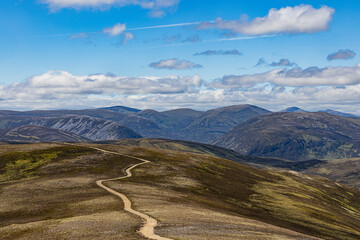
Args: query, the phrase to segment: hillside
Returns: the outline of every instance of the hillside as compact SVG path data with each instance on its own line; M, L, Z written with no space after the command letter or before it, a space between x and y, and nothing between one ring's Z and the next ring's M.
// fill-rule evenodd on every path
M130 146L135 146L156 148L186 152L203 154L226 159L249 166L250 166L262 169L279 169L297 171L305 174L321 176L325 177L335 182L343 184L355 188L360 189L360 158L340 159L319 160L315 159L294 162L285 159L264 157L256 157L243 155L235 151L228 149L211 145L198 143L175 140L157 139L144 139L129 139L115 140L103 142L103 144Z
M323 112L339 116L344 117L352 117L350 118L359 117L354 114L348 113L346 113L342 112L329 109L325 109L327 110L318 111L321 112Z
M317 159L345 158L350 157L357 157L360 151L360 121L357 119L345 118L325 113L274 113L253 118L239 125L219 138L214 143L215 145L231 149L246 155L268 157L277 157L296 161L300 160Z
M249 105L235 105L226 107L214 109L208 111L203 114L190 124L183 130L183 134L187 136L187 138L182 140L187 140L204 143L211 143L220 136L228 131L240 123L257 116L270 113L270 111L255 106Z
M347 185L354 188L360 189L360 158L349 158L345 159L332 159L324 161L320 164L316 165L304 170L303 173L313 175L322 176L339 183Z
M112 140L101 142L97 142L98 144L130 146L148 147L179 151L185 152L202 154L227 159L238 163L262 169L282 169L298 171L302 171L316 167L317 167L328 162L327 161L314 159L310 160L296 162L284 159L265 157L256 157L244 155L232 150L212 145L186 141L162 139L152 139L143 138L139 139L130 139Z
M68 132L78 135L91 140L107 140L129 138L140 138L141 136L134 131L124 126L119 123L103 119L85 116L72 115L68 115L63 117L48 117L38 118L32 119L28 121L28 125L43 126Z
M6 151L7 146L2 146L0 170L0 233L3 239L52 239L60 236L70 239L143 239L137 232L141 223L140 219L122 210L122 204L120 200L97 186L94 181L123 175L123 168L140 162L130 156L135 156L152 162L133 169L133 177L106 183L108 187L124 194L132 201L135 209L158 220L160 224L155 229L156 234L167 238L196 240L211 239L301 239L314 240L318 237L325 239L358 239L360 235L360 192L319 177L308 176L293 172L260 170L227 160L200 154L136 146L102 145L61 146L60 145L13 145ZM111 151L105 153L96 150L91 147L97 147ZM14 147L18 147L23 152L14 152ZM115 155L111 152L117 152L128 156ZM20 163L22 167L22 172L17 167Z
M38 126L26 125L10 129L0 130L0 141L11 142L76 142L87 141L87 139L83 137L78 136L78 135L51 128Z

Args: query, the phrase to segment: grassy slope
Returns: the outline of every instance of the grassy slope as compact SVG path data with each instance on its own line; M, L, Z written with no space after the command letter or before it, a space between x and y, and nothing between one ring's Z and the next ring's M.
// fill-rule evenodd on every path
M325 177L330 179L333 181L350 186L355 188L360 189L360 158L350 158L348 159L338 159L328 160L323 164L307 169L303 171L306 174L317 175Z
M140 184L146 184L150 183L165 191L169 188L183 193L190 199L198 203L223 211L228 211L244 216L301 232L329 239L358 239L360 235L360 192L344 186L339 185L320 177L310 177L293 172L274 172L257 169L222 159L208 156L164 150L138 147L131 149L130 154L137 155L153 161L155 164L143 171L141 175L128 180ZM175 184L170 180L175 177L186 179L197 182L198 187ZM110 149L123 151L123 147L115 146ZM167 171L157 171L160 164Z
M326 163L326 161L322 160L316 160L316 159L304 161L295 162L284 159L276 158L256 157L248 156L244 155L232 150L224 148L206 144L184 141L177 140L159 139L127 139L108 141L100 142L106 144L120 145L127 146L136 146L149 147L172 150L194 153L204 154L234 161L243 164L254 167L263 169L272 168L289 169L287 170L301 171Z
M136 230L142 221L118 210L122 208L122 203L117 199L95 185L95 180L121 175L123 168L135 162L131 158L103 154L85 147L61 146L54 144L29 144L27 145L2 145L0 160L2 164L1 170L5 171L8 163L26 159L41 164L35 168L22 168L33 171L31 175L22 175L15 178L24 177L20 180L4 182L0 182L0 233L1 239L101 239L121 239L138 240L142 238L136 234ZM122 225L119 227L119 220Z
M235 151L210 145L197 143L173 140L155 139L130 139L128 140L119 140L107 142L113 144L129 146L135 146L150 147L173 150L204 154L227 159L250 166L263 169L284 169L298 171L307 174L321 176L328 178L333 181L350 186L355 188L360 189L360 158L326 160L318 160L314 159L312 160L295 162L277 158L260 158L243 155Z
M335 184L323 178L313 178L289 172L273 172L257 169L219 158L198 154L141 147L100 145L98 146L149 159L154 163L145 165L135 171L135 177L121 181L129 183L129 189L122 192L149 187L166 197L166 203L159 205L163 210L172 213L171 202L186 203L194 209L202 209L225 216L243 217L264 222L327 239L358 239L360 235L360 192ZM75 147L67 146L16 154L23 157L45 156L43 154L57 155L60 150L69 153L65 158L54 158L40 167L33 170L37 178L0 184L0 232L5 239L11 239L23 237L30 239L53 238L55 234L67 234L75 239L89 237L95 238L100 236L104 239L115 237L122 239L139 239L135 233L136 227L140 224L138 220L120 212L118 217L112 216L118 208L119 201L94 185L95 179L101 179L120 175L124 167L135 162L131 158L93 152L89 149ZM181 220L183 225L195 224L199 222L209 223L200 217L192 221L186 218ZM140 202L144 194L140 191L140 197L133 199L135 208L141 208ZM215 234L219 234L227 239L235 239L219 228ZM8 159L14 153L4 153L0 159ZM171 198L171 193L181 194L181 198ZM165 225L159 230L163 232L172 225ZM121 229L113 223L121 221ZM167 235L171 237L174 232L168 230ZM224 224L213 219L215 225ZM171 214L169 221L177 218ZM158 203L149 208L159 207ZM163 219L155 213L156 218ZM81 224L77 221L82 217ZM37 225L38 221L45 221ZM26 225L16 225L22 223Z

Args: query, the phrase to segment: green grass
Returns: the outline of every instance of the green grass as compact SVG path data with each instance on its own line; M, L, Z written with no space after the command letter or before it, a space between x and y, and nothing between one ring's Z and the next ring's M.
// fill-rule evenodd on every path
M88 148L83 147L71 146L65 146L63 147L57 147L51 148L44 150L39 150L28 152L12 152L0 155L0 181L18 180L24 178L32 177L36 176L36 171L43 166L51 162L69 158L85 155L95 151Z

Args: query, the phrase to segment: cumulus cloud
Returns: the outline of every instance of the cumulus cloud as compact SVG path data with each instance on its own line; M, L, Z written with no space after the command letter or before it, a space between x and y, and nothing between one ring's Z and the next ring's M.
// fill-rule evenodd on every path
M161 60L157 62L150 63L149 66L153 68L161 69L176 70L182 70L196 68L202 68L202 65L198 64L185 60L180 60L176 58L172 58L172 59Z
M311 67L304 69L298 67L290 69L279 69L263 73L240 75L228 75L211 83L210 86L217 88L227 89L252 87L259 83L271 83L278 86L288 86L292 87L311 86L334 86L355 85L360 83L360 64L352 67L324 67L326 68Z
M353 51L349 49L342 49L338 51L330 54L328 55L327 60L331 61L334 60L345 60L354 58L356 55L357 54Z
M296 64L291 62L287 59L281 59L277 62L272 62L270 65L270 66L275 67L288 67L295 66Z
M50 71L41 75L35 76L28 79L24 82L7 85L2 85L0 89L0 98L5 99L64 99L81 95L87 95L92 94L104 96L118 94L128 95L145 94L175 94L187 92L195 92L202 84L202 79L197 75L188 77L171 75L163 77L146 76L140 77L131 77L117 76L113 74L96 74L92 75L76 76L64 71Z
M103 29L103 33L107 34L111 36L116 36L122 34L126 29L126 24L116 23L118 24L116 24L112 27L107 28Z
M204 29L215 28L219 29L247 35L279 34L287 33L286 34L314 33L317 32L327 30L331 21L335 10L327 6L323 6L318 9L316 9L310 5L301 5L293 7L286 7L279 9L270 9L267 16L255 18L251 21L241 18L238 20L224 20L218 17L215 21L205 22L198 25L198 29Z
M161 17L165 15L164 9L169 9L175 7L179 4L180 0L39 0L40 2L49 6L51 10L56 10L66 8L73 8L77 9L86 8L98 8L102 9L112 7L122 7L130 5L134 5L139 6L142 8L151 10L149 15L153 17Z
M199 56L203 55L203 56L220 55L238 55L236 56L244 55L238 50L235 49L231 50L208 50L201 52L199 52L194 54L195 56Z

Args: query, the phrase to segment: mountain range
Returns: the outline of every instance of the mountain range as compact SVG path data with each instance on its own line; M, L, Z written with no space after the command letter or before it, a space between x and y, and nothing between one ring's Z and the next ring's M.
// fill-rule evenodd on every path
M271 157L282 158L296 161L300 160L357 157L360 151L359 136L359 118L354 115L331 110L311 113L296 107L291 107L277 113L252 105L245 104L224 107L203 111L199 111L187 108L175 109L162 112L150 109L143 110L121 106L117 106L95 109L73 110L42 110L21 112L15 111L0 111L0 129L3 129L1 141L36 141L45 142L54 139L62 139L68 141L97 141L138 138L157 138L189 141L216 145L237 151L242 154L260 157ZM14 128L18 136L29 136L29 125L43 127L31 129L31 136L36 138L22 138L12 136L7 133ZM44 137L47 130L51 138ZM68 134L72 138L64 138L64 133ZM28 126L25 128L17 128L21 126Z

